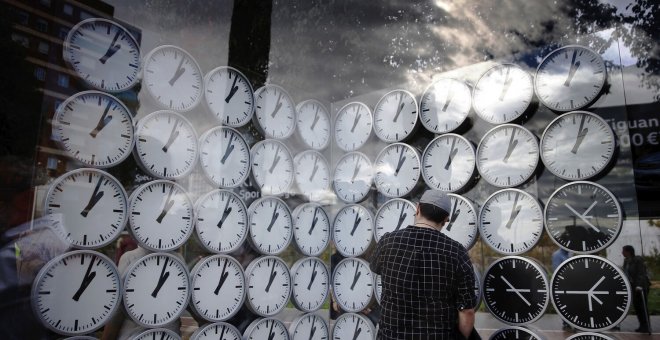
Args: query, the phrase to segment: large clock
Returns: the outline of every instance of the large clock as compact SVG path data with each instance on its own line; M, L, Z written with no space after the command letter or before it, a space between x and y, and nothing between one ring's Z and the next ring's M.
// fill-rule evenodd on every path
M340 209L335 216L333 227L333 238L337 251L342 255L346 257L353 257L362 255L368 248L371 243L373 236L373 219L371 213L364 207L358 204L351 204Z
M191 300L191 305L195 313L205 320L213 322L227 320L236 314L242 306L244 301L246 289L244 274L240 263L232 257L227 255L213 255L204 258L195 265L191 272L191 285L192 289Z
M396 143L386 146L375 159L374 166L375 173L374 182L378 191L382 194L388 197L399 197L407 195L415 188L420 176L420 157L418 152L412 147L403 143Z
M251 150L252 174L257 187L261 190L262 195L278 195L286 193L293 182L293 173L294 169L293 160L288 148L281 142L272 139L268 139L259 142L253 146Z
M417 102L413 94L404 90L395 90L385 94L376 105L373 112L374 118L374 131L377 137L388 143L401 141L407 138L413 132L418 118L417 109Z
M249 80L239 71L231 67L223 66L216 68L208 73L204 78L204 98L211 114L218 122L231 127L239 127L248 123L253 116L255 104L253 89Z
M263 256L256 259L249 264L245 271L245 275L247 284L247 297L246 304L251 311L261 316L272 316L278 313L284 309L288 303L291 292L291 278L288 266L282 259L274 256Z
M243 338L245 340L261 340L265 339L272 340L290 340L289 334L284 323L274 318L260 318L253 321L246 329Z
M448 192L456 192L465 188L472 178L475 170L475 150L473 145L465 138L459 135L450 133L437 137L430 142L425 149L422 155L422 176L427 185L432 188Z
M333 339L342 339L365 340L372 340L376 338L376 329L371 321L365 316L359 313L345 313L337 318L332 331L333 335Z
M326 158L319 152L312 150L305 150L294 157L294 168L295 172L294 177L295 181L300 192L311 201L317 201L327 197L330 186L330 170Z
M441 230L441 232L459 243L468 250L475 244L478 235L477 216L477 212L471 202L467 199L461 196L454 194L449 194L450 199L451 209L448 222Z
M332 280L332 292L336 301L341 309L347 312L358 312L366 308L372 300L373 293L373 278L372 273L367 262L358 258L346 258L337 264L334 270Z
M448 78L443 78L435 82L427 88L421 98L420 105L420 119L424 127L428 130L434 133L445 133L453 131L460 127L467 117L471 108L472 97L471 90L465 82L459 80Z
M181 338L178 334L171 330L166 328L155 328L151 329L139 329L129 338L135 340L152 340L156 339L161 340L181 340Z
M519 66L507 63L493 66L483 74L476 84L473 94L473 108L480 118L492 124L498 124L507 123L515 120L521 116L531 104L534 94L533 80L531 75Z
M216 189L206 194L199 199L195 206L195 230L198 238L203 247L210 252L219 253L230 253L238 249L243 244L248 232L248 210L240 197L236 194L228 190Z
M324 252L330 241L331 227L329 218L323 207L315 203L304 203L295 208L292 214L293 218L293 236L298 249L304 256L319 256Z
M327 322L320 316L315 314L309 313L308 314L304 314L295 319L291 324L289 331L291 336L291 340L323 340L330 339L330 332Z
M247 143L238 131L232 128L219 126L206 131L200 138L199 146L200 150L200 164L203 172L208 180L214 185L218 187L233 188L240 186L249 175L251 166L250 157L250 150Z
M330 116L326 106L316 100L307 100L298 104L296 108L297 114L297 120L296 127L300 138L306 146L315 150L321 150L327 147L330 142Z
M266 138L281 139L285 139L292 135L295 130L296 121L295 116L296 115L294 103L289 94L281 87L276 85L268 84L258 89L255 93L255 102L256 108L254 119Z
M582 332L572 335L565 339L568 340L617 340L614 338L603 334L591 332Z
M373 171L371 162L365 154L358 152L351 152L342 156L336 164L333 179L333 184L334 190L337 195L343 202L354 203L364 200L369 193L373 179Z
M291 274L293 286L292 289L292 302L297 309L306 312L312 312L317 310L322 307L328 296L330 277L329 270L319 258L313 257L302 258L295 262L291 269Z
M375 220L374 237L377 242L387 233L399 230L415 223L414 222L416 211L416 206L408 200L396 198L388 201L379 208L375 216Z
M492 334L489 340L540 340L545 339L534 332L529 329L524 327L514 326L508 326L498 330Z
M364 146L371 135L373 120L369 107L362 103L358 102L351 102L342 107L337 114L334 127L334 138L337 145L340 149L347 152L354 151Z
M287 204L279 198L273 197L264 197L253 202L248 211L249 223L249 239L252 246L259 252L264 255L276 255L282 253L290 243L293 237L293 221L291 212Z
M199 327L190 337L191 340L218 340L216 339L225 340L242 340L242 335L236 327L226 322L216 322Z

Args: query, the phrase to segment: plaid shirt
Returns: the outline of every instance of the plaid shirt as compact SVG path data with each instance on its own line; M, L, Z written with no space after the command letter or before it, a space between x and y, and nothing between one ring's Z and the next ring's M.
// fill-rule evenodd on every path
M370 266L373 272L382 276L382 295L381 299L382 315L379 325L379 339L457 339L458 311L471 308L475 300L474 291L474 273L467 251L462 245L436 230L415 226L410 226L404 229L386 234L382 237L373 253Z

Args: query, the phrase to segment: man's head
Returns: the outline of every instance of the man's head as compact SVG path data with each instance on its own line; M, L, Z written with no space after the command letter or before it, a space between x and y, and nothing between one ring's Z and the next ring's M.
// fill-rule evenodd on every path
M633 246L629 245L625 245L622 249L622 255L626 258L634 257L635 255L635 251Z
M445 224L449 216L449 212L451 209L450 197L444 192L437 190L427 190L420 199L417 210L418 218L423 218L441 227Z

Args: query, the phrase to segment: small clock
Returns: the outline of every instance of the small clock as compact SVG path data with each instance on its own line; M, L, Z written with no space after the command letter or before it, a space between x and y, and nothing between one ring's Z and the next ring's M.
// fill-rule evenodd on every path
M256 108L255 115L256 124L267 138L278 139L285 139L292 135L295 129L296 123L296 115L294 103L287 91L280 86L269 84L258 89L255 93Z
M181 112L189 111L197 105L201 99L202 95L203 78L201 70L194 58L186 51L178 47L170 45L164 45L155 48L143 59L143 77L142 81L148 93L156 102L160 107Z
M127 29L112 21L100 18L91 18L82 21L75 25L68 33L63 43L63 58L69 66L85 84L100 90L115 93L124 91L134 86L138 80L140 57L140 51L139 44Z
M255 250L264 255L276 255L282 253L290 243L293 237L293 221L290 209L286 203L280 199L275 197L263 197L253 202L248 211L248 215L250 223L249 230L250 242Z
M581 255L570 258L562 263L555 271L551 280L551 296L553 305L563 320L574 327L582 330L601 331L609 329L619 324L627 315L631 300L631 288L625 273L616 265L604 258L591 255Z
M546 230L553 241L561 247L571 252L582 254L595 253L605 249L615 241L622 229L623 211L616 197L604 187L596 183L581 181L566 184L555 191L548 200L545 211Z
M335 167L333 182L334 191L341 200L348 203L355 203L364 200L369 193L373 179L373 171L371 162L365 154L358 152L352 152L346 154L340 158Z
M374 237L377 242L387 233L399 230L413 224L416 212L416 206L408 200L396 198L388 201L379 208L375 216L375 220Z
M305 145L310 148L316 150L320 150L324 149L329 145L330 139L330 116L328 110L323 104L316 100L307 100L298 104L296 109L297 113L297 121L296 126L298 134Z
M333 273L332 286L334 297L341 309L347 312L358 312L366 308L372 300L374 279L368 263L362 259L356 258L346 258L337 264Z
M481 208L479 216L479 231L484 242L498 253L506 255L519 255L529 250L540 240L543 230L543 213L539 202L530 194L518 189L503 189L489 196Z
M254 92L250 82L241 72L232 67L222 66L214 69L207 74L204 78L204 98L211 115L215 118L217 122L233 127L239 127L249 123L253 115L255 106Z
M68 335L78 335L90 333L100 328L112 318L120 305L121 293L121 281L117 269L112 261L101 253L85 250L77 250L60 255L52 259L40 269L32 285L31 296L31 304L36 316L45 327L59 334Z
M449 194L450 199L451 209L448 222L441 230L441 232L459 243L468 250L475 244L478 235L477 216L477 212L471 202L467 199L461 196L453 194Z
M139 325L145 327L160 327L178 319L185 309L188 303L190 293L189 274L186 266L182 259L170 253L150 253L129 266L124 277L123 292L123 303L130 318Z
M378 303L380 304L381 303L382 295L382 277L381 275L373 274L374 278L374 294Z
M245 271L245 275L248 287L247 294L247 305L250 310L258 315L266 317L275 315L285 308L289 300L291 293L291 278L288 266L282 259L274 256L263 256L256 259L248 265Z
M324 319L318 315L310 313L304 314L295 319L291 324L289 331L291 335L291 340L323 340L330 339L330 333L328 325Z
M504 124L496 127L487 132L480 141L476 154L477 160L477 167L482 177L489 183L498 187L514 187L522 184L532 177L537 167L539 159L539 148L536 136L522 126L510 124Z
M424 127L428 130L434 133L445 133L453 131L460 127L467 117L471 108L472 97L471 90L465 82L459 80L447 78L442 78L430 85L425 91L421 98L420 105L420 119Z
M427 185L432 188L448 192L456 192L464 189L473 177L475 169L475 150L473 145L465 138L459 135L449 133L435 138L426 147L422 155L422 176Z
M359 102L351 102L342 107L337 114L334 127L334 136L337 146L342 150L347 152L354 151L362 147L367 141L371 135L373 120L371 112L368 106Z
M100 170L83 168L68 172L56 179L50 186L45 199L45 212L49 219L55 222L55 232L68 243L75 248L90 249L100 248L113 242L120 234L128 220L127 195L119 181L108 173Z
M534 95L534 89L532 76L520 67L514 64L507 63L496 65L486 71L476 83L473 95L473 108L480 118L492 124L498 124L507 123L515 120L521 116L529 107Z
M290 187L293 181L293 160L288 148L280 141L268 139L259 142L253 146L251 150L252 172L255 182L261 191L262 195L278 195L286 193Z
M417 102L414 96L410 92L403 90L395 90L385 94L376 105L374 109L374 131L378 138L386 142L399 142L407 138L413 131L417 122L418 117L417 110Z
M599 175L613 160L616 144L615 134L605 120L595 114L584 111L574 111L560 116L553 120L544 131L541 140L541 158L547 169L554 175L566 180L583 180Z
M217 340L218 338L222 340L242 340L242 336L238 329L234 326L226 322L216 322L200 327L194 332L190 338L192 340Z
M372 322L364 315L357 313L344 313L337 318L333 328L333 339L342 339L365 340L372 340L376 338L376 330Z
M58 107L52 121L52 131L53 137L68 156L87 166L99 168L105 168L117 165L126 159L130 154L135 142L132 114L122 102L113 96L96 91L84 91L70 97Z
M163 328L155 328L153 329L146 329L148 330L143 329L139 330L132 335L131 339L138 340L151 340L155 339L164 340L181 340L181 338L178 334L173 331L169 329Z
M382 194L388 197L399 197L407 195L415 188L420 176L420 157L418 152L412 147L403 143L395 143L387 146L381 151L374 162L375 172L374 182L378 191Z
M482 276L477 267L473 264L473 266L475 281L474 291L475 297L474 310L478 310L479 306L480 306L483 294L482 292L481 285Z
M191 272L191 284L192 290L191 301L191 305L195 313L205 320L213 322L227 320L236 314L242 306L245 298L246 287L244 274L240 263L232 257L227 255L213 255L201 259L194 267Z
M615 338L598 333L590 332L582 332L572 335L565 339L568 340L616 340Z
M602 57L597 52L582 46L570 45L555 50L546 56L536 70L535 85L536 94L544 105L553 110L563 112L575 110L588 106L596 99L604 87L607 79L607 70Z
M498 330L492 334L489 340L540 340L545 339L540 336L527 328L516 326L508 326Z
M218 126L207 131L200 137L200 164L203 172L209 181L216 186L226 188L234 188L240 186L249 175L251 166L250 157L250 148L245 140L238 131L232 128Z
M157 180L141 185L132 193L129 202L129 217L130 227L133 235L141 246L151 251L168 251L178 248L186 242L193 230L193 204L186 192L180 185L170 181L162 180Z
M484 276L483 289L484 301L488 309L495 318L507 324L518 325L528 324L540 319L547 307L549 300L549 289L547 276L545 270L536 262L526 258L515 256L511 256L498 259L490 265Z
M319 256L324 252L330 241L330 223L329 218L325 210L319 205L315 203L304 203L295 208L293 212L293 234L297 247L304 256Z
M179 179L189 174L195 167L198 156L198 136L192 124L183 116L173 111L162 110L154 112L139 120L136 129L137 140L134 152L139 165L148 174L154 177L168 179Z
M239 249L247 237L248 231L247 227L248 223L248 210L240 197L236 194L228 190L217 189L208 193L200 198L195 206L195 228L196 234L200 242L208 251L216 253L230 253Z
M265 339L272 340L290 340L289 334L284 323L274 318L260 318L253 321L246 329L243 338L245 340L261 340Z
M294 178L300 192L310 200L317 201L326 197L330 187L330 170L326 158L319 152L311 150L307 150L297 155L294 159L294 167L295 173Z
M336 248L339 253L346 257L353 257L362 255L367 250L371 243L373 236L373 219L371 213L364 207L358 204L353 204L342 207L336 214L333 225L333 237Z
M328 296L330 277L329 270L319 258L313 257L302 258L295 262L291 270L291 275L293 283L292 302L296 308L304 312L312 312L317 310L322 307Z

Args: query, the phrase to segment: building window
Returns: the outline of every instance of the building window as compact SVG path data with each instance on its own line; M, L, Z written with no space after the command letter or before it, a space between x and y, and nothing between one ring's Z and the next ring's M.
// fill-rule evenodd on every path
M51 0L40 0L39 2L42 6L49 7L51 6Z
M38 50L41 54L45 54L47 55L49 51L49 44L46 42L39 42L38 49Z
M63 40L65 40L69 32L69 28L63 27L61 27L59 31L59 38Z
M54 112L55 111L57 111L62 103L62 101L58 99L55 99L53 105Z
M26 48L30 47L29 46L29 38L23 35L16 33L12 33L12 40L17 43L21 45Z
M58 74L57 82L60 87L67 88L69 87L69 76L65 74Z
M48 32L48 22L45 20L40 18L36 20L36 29L42 32Z
M24 25L28 25L29 18L29 14L28 13L23 11L17 10L16 13L16 18L18 23Z
M45 69L40 67L36 67L34 73L34 74L37 79L41 81L45 81L46 75L46 71Z
M63 9L63 13L67 15L73 15L73 7L69 4L64 4Z
M47 169L53 170L57 170L58 164L58 159L54 157L48 157L47 162Z
M91 18L93 18L95 17L91 14L84 11L80 11L80 19L83 20Z

